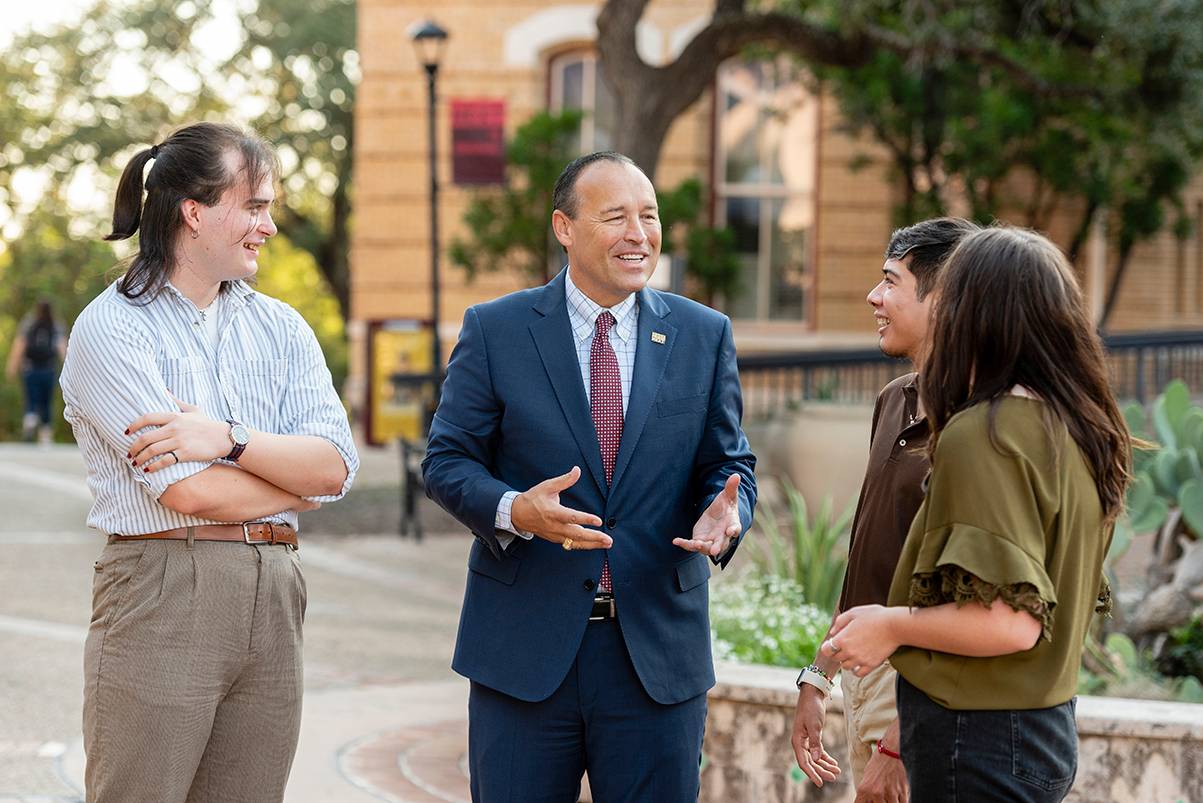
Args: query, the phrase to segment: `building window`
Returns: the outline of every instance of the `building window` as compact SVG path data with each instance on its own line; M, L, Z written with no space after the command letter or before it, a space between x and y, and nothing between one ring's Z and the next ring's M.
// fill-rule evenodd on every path
M612 149L615 112L613 98L602 76L600 66L594 53L574 51L554 58L550 64L550 109L554 112L575 109L584 112L576 146L576 151L582 154Z
M735 231L737 252L744 265L742 292L725 304L732 318L807 322L813 286L813 249L818 130L818 98L804 85L801 69L784 59L776 61L729 61L719 70L716 148L717 221Z

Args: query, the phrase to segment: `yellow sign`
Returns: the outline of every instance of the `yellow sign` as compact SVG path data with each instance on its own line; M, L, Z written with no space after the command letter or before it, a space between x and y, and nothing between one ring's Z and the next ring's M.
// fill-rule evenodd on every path
M432 343L429 328L417 321L387 321L371 325L370 330L370 404L369 441L376 444L384 444L399 439L416 440L422 437L425 420L433 391L431 382L421 377L431 375Z

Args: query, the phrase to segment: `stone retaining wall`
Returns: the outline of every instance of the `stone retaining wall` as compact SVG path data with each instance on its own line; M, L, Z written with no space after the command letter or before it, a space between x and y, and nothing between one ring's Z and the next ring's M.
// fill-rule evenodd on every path
M1078 777L1067 801L1076 803L1203 803L1203 705L1081 696L1076 707L1080 745ZM851 782L843 780L816 790L797 768L789 741L796 695L794 670L732 664L718 665L718 684L710 693L702 781L701 803L800 803L814 801L853 801ZM825 745L844 767L848 767L842 697L837 689L828 710Z

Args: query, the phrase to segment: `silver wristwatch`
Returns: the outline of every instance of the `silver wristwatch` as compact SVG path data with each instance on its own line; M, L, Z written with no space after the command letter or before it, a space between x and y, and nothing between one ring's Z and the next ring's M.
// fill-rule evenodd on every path
M242 454L249 442L249 430L241 423L232 419L226 419L230 427L228 434L233 447L225 459L232 462L236 462Z

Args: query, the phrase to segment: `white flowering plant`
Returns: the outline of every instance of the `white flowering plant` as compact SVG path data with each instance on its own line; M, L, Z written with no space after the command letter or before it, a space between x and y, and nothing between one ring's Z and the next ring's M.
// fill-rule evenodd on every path
M812 661L831 621L831 614L807 603L801 586L791 578L753 572L731 581L714 583L711 589L710 620L715 659L789 667L805 666Z

